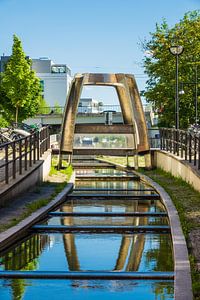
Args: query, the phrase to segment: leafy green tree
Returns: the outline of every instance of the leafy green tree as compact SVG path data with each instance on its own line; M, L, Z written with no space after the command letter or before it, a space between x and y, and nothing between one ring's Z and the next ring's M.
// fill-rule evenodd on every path
M7 116L10 120L21 121L25 119L34 115L38 109L41 99L41 88L39 79L35 76L35 72L31 68L31 60L26 57L24 52L22 46L20 39L14 34L13 41L12 54L8 62L5 67L5 71L2 73L1 80L1 90L4 95L2 103L3 108Z
M184 47L184 51L182 55L179 56L179 91L181 88L181 82L185 83L183 86L185 92L184 95L179 95L179 103L180 128L187 128L189 124L194 123L195 117L195 107L194 103L195 95L195 84L185 84L188 83L194 83L195 77L195 64L200 61L200 11L194 11L185 14L182 20L170 29L165 20L160 25L156 24L156 30L151 35L150 41L145 40L142 45L143 49L146 53L144 63L145 71L149 78L146 84L146 89L141 94L146 97L147 101L152 103L154 108L159 113L159 125L170 127L175 126L175 57L169 51L170 46L175 45L180 45ZM199 74L200 72L200 65L199 67Z
M62 114L62 108L57 100L56 102L55 100L54 107L54 112L57 114Z
M49 105L43 97L40 102L39 107L37 113L44 114L49 114L51 110L50 106Z

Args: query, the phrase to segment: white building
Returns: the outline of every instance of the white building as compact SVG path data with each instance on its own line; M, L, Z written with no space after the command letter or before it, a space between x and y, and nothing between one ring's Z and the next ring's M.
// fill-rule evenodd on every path
M78 113L101 113L103 111L102 108L103 105L101 101L91 98L80 98L78 109Z
M50 59L43 57L45 58L32 59L32 68L36 73L36 74L40 79L41 84L43 93L43 97L49 106L55 106L55 104L61 106L65 106L66 98L72 78L70 69L67 65L63 64L54 64ZM11 56L2 56L0 60L0 72L4 71L4 66L7 62Z
M51 106L59 105L60 106L64 106L66 101L66 98L72 78L71 75L71 71L67 65L63 64L54 64L50 59L46 58L41 58L37 59L32 59L32 68L40 79L44 98L48 105Z

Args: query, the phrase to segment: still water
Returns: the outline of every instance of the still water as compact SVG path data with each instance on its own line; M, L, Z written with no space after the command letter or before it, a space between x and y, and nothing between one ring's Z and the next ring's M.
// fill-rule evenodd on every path
M0 254L0 270L54 271L115 271L136 272L173 271L173 261L171 237L169 233L86 233L81 232L73 233L51 233L43 232L39 234L34 233L14 246ZM174 299L174 284L172 280L47 280L13 279L11 280L0 280L0 300L15 299L37 300L81 299L122 299L126 300L153 299ZM163 204L158 200L106 199L99 200L94 197L83 199L78 199L78 194L76 199L66 201L57 211L69 213L78 212L161 212L165 210ZM65 217L52 217L42 223L52 225L87 225L91 226L102 225L135 225L168 225L167 217L112 217L108 216L84 217L67 216ZM142 193L138 191L130 191L130 189L150 189L145 184L137 181L122 181L117 182L95 181L76 181L76 188L95 188L110 189L109 193L117 193L111 189L125 189L123 193ZM124 172L109 170L109 175L126 176ZM92 169L88 175L95 174ZM151 191L142 191L148 195ZM101 174L102 170L98 170L97 174Z

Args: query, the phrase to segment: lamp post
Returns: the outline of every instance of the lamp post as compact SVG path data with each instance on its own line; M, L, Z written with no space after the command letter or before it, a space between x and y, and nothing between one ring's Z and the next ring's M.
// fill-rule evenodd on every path
M197 66L198 66L196 63L195 68L195 125L197 125L198 121L198 73L197 75L198 71Z
M194 62L194 63L190 63L190 64L194 64L195 63L195 79L194 82L181 82L181 86L182 86L181 90L179 92L180 96L181 94L185 94L183 87L185 85L194 85L194 89L195 89L194 93L194 97L195 101L194 100L195 110L195 125L199 124L198 123L198 66L200 63L200 62Z
M179 46L178 45L174 46L171 46L169 49L170 53L175 56L176 60L176 73L175 77L176 81L175 88L175 128L178 129L179 129L179 91L178 74L178 61L179 55L181 55L182 54L184 50L183 46Z

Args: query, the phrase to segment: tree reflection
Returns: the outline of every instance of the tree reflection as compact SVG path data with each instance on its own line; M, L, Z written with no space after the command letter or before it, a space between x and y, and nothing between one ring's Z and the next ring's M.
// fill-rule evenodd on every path
M19 243L12 248L6 252L1 254L2 262L4 269L12 271L16 270L31 271L36 269L38 264L38 258L45 246L48 240L48 236L44 235L40 236L39 234L35 234L29 238L24 241ZM19 300L23 299L24 294L26 285L26 280L22 279L10 279L10 284L12 292L12 300Z

